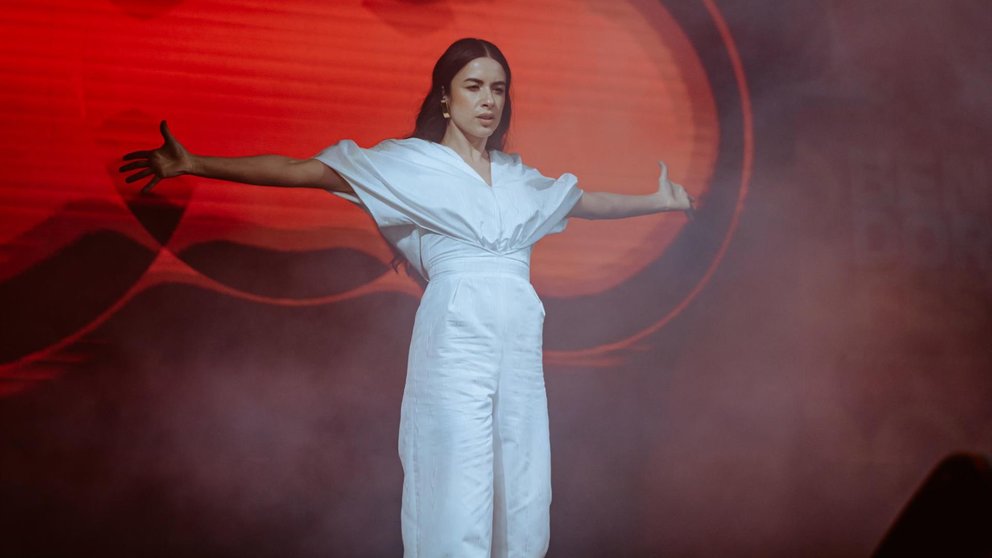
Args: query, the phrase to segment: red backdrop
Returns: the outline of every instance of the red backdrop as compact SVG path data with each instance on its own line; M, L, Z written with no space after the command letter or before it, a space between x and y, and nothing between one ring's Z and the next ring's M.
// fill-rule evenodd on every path
M279 262L287 254L343 248L361 251L385 263L390 255L364 214L344 202L317 192L238 187L185 177L164 186L152 197L142 198L116 174L120 153L156 144L157 120L169 118L173 131L194 152L224 156L272 152L304 157L341 138L353 138L365 145L409 132L434 60L455 36L485 36L501 45L514 66L516 107L510 146L549 176L568 171L579 174L584 189L646 194L656 188L658 158L666 159L676 179L705 202L718 158L721 130L708 71L734 77L727 92L734 109L748 111L746 86L734 46L715 6L700 3L695 10L709 14L727 62L706 69L679 23L657 1L587 4L564 1L544 3L537 13L525 3L490 6L391 2L286 4L278 8L195 2L106 2L17 5L8 11L10 32L4 34L8 83L5 93L5 135L15 143L2 154L6 177L0 188L4 277L14 277L93 231L112 231L155 253L146 270L77 315L34 337L5 353L3 392L19 391L31 377L24 365L37 363L93 331L130 297L161 281L189 282L234 296L284 305L324 304L383 289L417 293L412 283L386 273L343 290L298 285L290 278L260 291L251 287L272 275L263 251ZM574 222L568 234L550 238L536 249L534 281L541 293L552 298L591 298L619 287L660 259L687 223L679 214L608 223ZM697 269L632 327L549 344L550 358L591 363L590 357L625 347L664 324L696 294L716 266L735 225L722 213L707 228L724 242L699 246ZM736 137L722 194L740 205L746 191L751 146L748 126L731 126ZM231 270L203 260L204 248L221 244L258 252L256 266ZM48 377L59 369L48 364L36 377Z

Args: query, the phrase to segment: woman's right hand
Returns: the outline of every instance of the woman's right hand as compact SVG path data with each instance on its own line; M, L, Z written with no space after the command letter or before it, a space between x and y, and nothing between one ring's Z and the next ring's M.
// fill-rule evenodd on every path
M123 173L138 169L142 170L127 177L124 181L131 183L151 175L152 179L141 189L142 194L150 191L161 179L174 177L192 172L193 162L193 157L172 135L164 119L159 126L165 143L157 149L136 151L125 154L122 159L134 161L119 168L119 172Z
M695 198L687 193L684 187L669 180L667 164L659 160L659 164L661 173L659 179L659 190L654 194L661 199L662 206L669 210L675 210L684 211L690 220L694 218L694 208Z

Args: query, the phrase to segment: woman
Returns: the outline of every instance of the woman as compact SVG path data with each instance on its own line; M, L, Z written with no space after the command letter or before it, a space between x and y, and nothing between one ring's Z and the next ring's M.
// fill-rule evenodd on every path
M550 460L547 408L542 365L543 306L528 280L531 246L545 235L562 231L569 216L591 219L620 218L673 210L691 211L691 199L682 187L668 181L663 163L659 190L651 195L631 196L579 190L571 173L551 180L502 150L511 118L511 72L498 47L480 39L463 39L453 43L435 64L431 88L422 106L411 138L385 141L367 150L346 139L305 161L271 154L233 159L191 155L172 137L164 121L161 130L166 143L157 150L127 153L121 172L142 169L127 178L128 183L152 175L145 192L163 178L186 174L252 184L322 188L358 204L372 216L384 236L428 282L415 319L401 413L399 449L404 472L401 526L406 557L544 556L549 544Z

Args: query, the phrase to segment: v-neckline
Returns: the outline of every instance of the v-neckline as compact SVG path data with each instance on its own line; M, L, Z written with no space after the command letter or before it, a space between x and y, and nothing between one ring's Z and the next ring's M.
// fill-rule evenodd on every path
M492 190L495 182L494 172L495 166L493 163L492 150L487 150L489 157L489 168L490 180L489 182L459 154L452 148L439 142L432 142L449 152L452 155L478 179L486 186Z

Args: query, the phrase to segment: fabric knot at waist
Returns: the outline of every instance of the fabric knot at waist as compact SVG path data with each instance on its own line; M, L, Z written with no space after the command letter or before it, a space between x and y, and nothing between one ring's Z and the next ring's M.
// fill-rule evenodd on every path
M529 261L522 261L513 257L499 256L472 256L468 257L447 258L441 261L434 262L428 266L429 279L433 280L443 276L472 274L491 275L504 275L518 277L530 282L530 270Z

